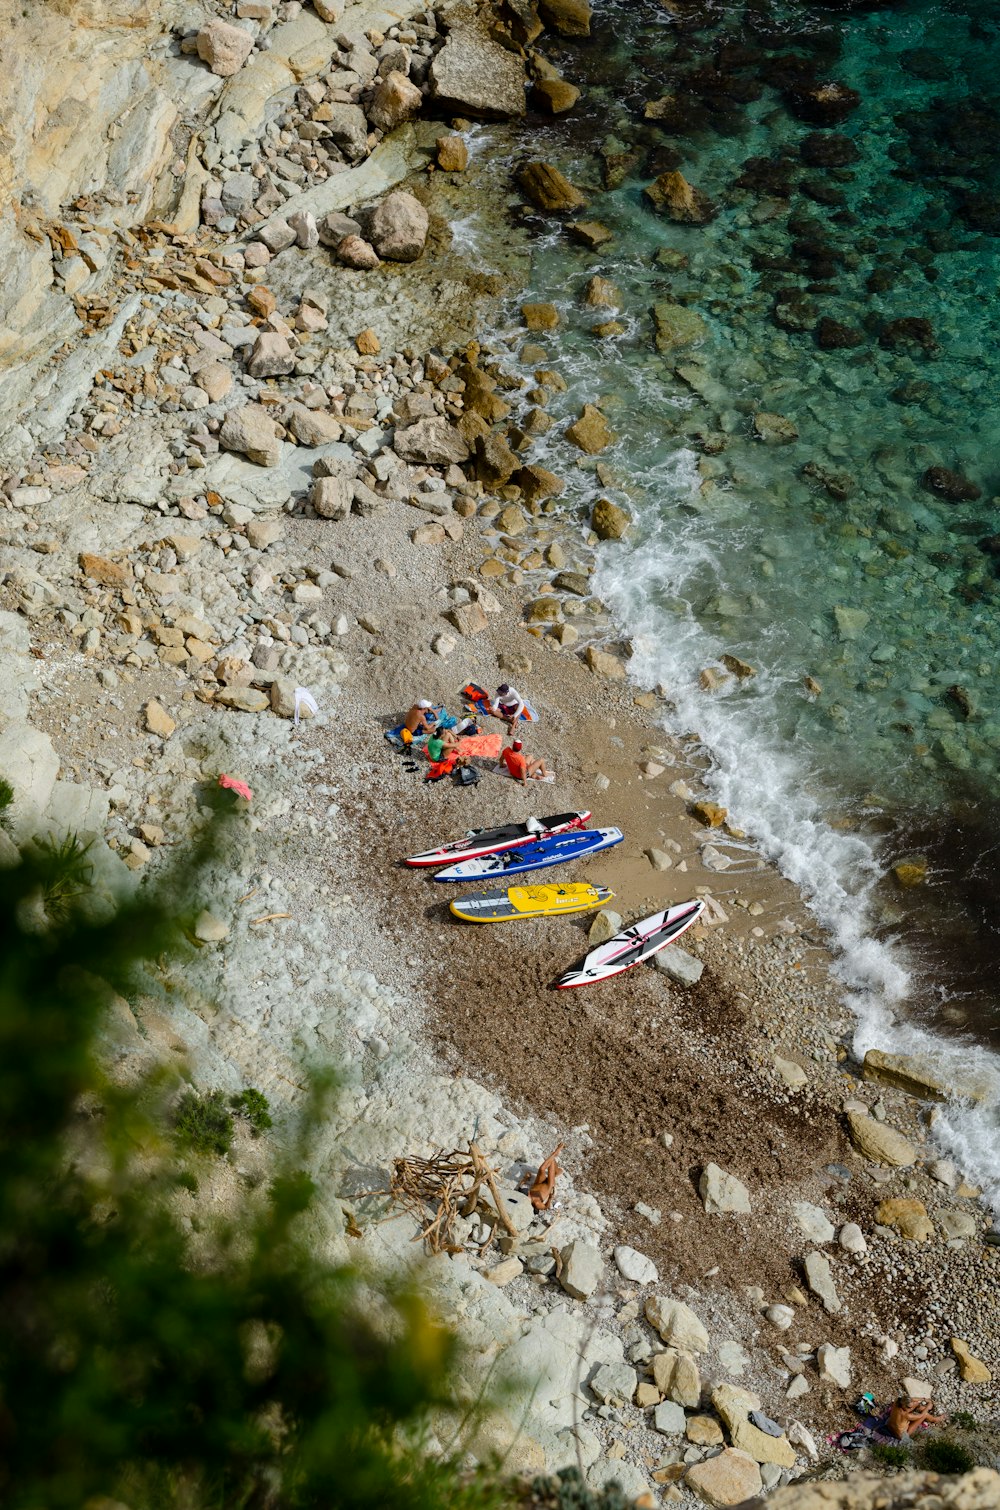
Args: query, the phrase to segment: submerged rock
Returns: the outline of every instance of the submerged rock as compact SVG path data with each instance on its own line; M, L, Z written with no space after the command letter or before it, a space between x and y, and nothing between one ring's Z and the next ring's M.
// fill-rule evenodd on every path
M661 174L655 181L644 190L644 195L656 210L676 223L702 225L709 223L717 213L717 208L708 195L688 182L682 173L676 170Z
M519 186L531 202L539 209L548 212L565 212L585 207L587 202L583 194L571 184L558 169L544 162L534 160L519 170L516 175Z
M824 82L801 85L788 91L786 97L792 113L802 120L821 126L832 126L842 123L861 104L861 95L855 90L837 81Z
M769 445L785 445L794 442L798 437L798 431L793 421L783 416L760 411L753 416L753 430L755 438Z
M953 503L978 500L982 495L982 489L976 484L962 474L941 465L933 465L926 470L921 479L924 486L929 490Z
M684 305L671 302L658 302L653 308L656 350L666 352L678 347L701 343L708 331L704 321L696 311Z

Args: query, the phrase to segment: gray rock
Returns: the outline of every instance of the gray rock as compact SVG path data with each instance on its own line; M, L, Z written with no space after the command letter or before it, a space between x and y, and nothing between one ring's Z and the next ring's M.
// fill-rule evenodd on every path
M561 1250L560 1257L562 1266L559 1278L562 1288L575 1299L586 1300L597 1288L603 1275L603 1261L597 1248L582 1239L576 1239Z
M291 246L295 243L296 235L289 223L283 219L275 219L260 227L256 234L258 240L273 254L277 254Z
M525 112L525 72L522 60L492 40L485 29L471 23L455 27L431 65L429 76L432 96L445 111L491 119L522 116Z
M420 257L426 242L429 224L429 218L426 209L413 195L398 189L387 196L376 208L369 219L368 238L380 258L391 261L410 262Z
M361 237L362 229L360 223L342 212L332 211L321 219L318 225L318 235L320 243L336 248L347 236Z
M933 1213L943 1235L947 1240L966 1239L977 1236L980 1230L980 1223L973 1214L962 1210L945 1208Z
M792 1209L795 1220L806 1239L817 1244L831 1242L835 1235L835 1228L820 1207L807 1202L801 1201L794 1203Z
M747 1188L734 1176L724 1171L713 1162L704 1168L699 1180L699 1191L706 1213L711 1215L734 1214L748 1214L752 1211Z
M247 367L250 377L263 378L285 375L293 371L295 364L295 358L287 338L278 332L262 331L256 338Z
M650 864L655 871L661 872L672 868L673 862L671 856L664 851L657 848L648 848L644 853Z
M655 1407L653 1415L653 1422L656 1430L667 1435L680 1435L684 1433L686 1422L685 1412L682 1406L672 1401L664 1401Z
M448 420L442 417L428 417L395 432L394 447L397 455L406 461L436 465L444 465L466 461L470 454L469 448L459 432Z
M614 1248L614 1259L619 1271L626 1280L641 1285L655 1284L658 1280L658 1272L652 1260L628 1245L620 1245Z
M823 1344L817 1349L816 1360L820 1378L836 1384L844 1389L850 1388L852 1373L850 1347L837 1348L831 1344Z
M826 1255L817 1251L811 1251L806 1257L804 1265L805 1277L809 1290L820 1299L826 1311L832 1314L840 1313L842 1306L834 1284L830 1264Z
M299 210L289 215L287 223L294 232L296 244L299 248L306 250L315 248L318 244L318 233L315 218L309 210Z
M632 1402L638 1381L636 1370L625 1363L604 1363L599 1367L590 1381L590 1388L595 1397L605 1404L621 1407Z
M309 492L309 501L320 518L337 521L346 519L351 511L353 485L347 482L340 476L322 476L315 479Z
M698 983L703 973L704 967L700 960L675 944L669 946L654 957L654 965L657 970L679 985L690 987Z
M223 208L231 215L240 216L252 206L260 189L259 181L248 172L233 174L223 182L220 198Z
M622 916L606 908L599 912L588 930L588 943L595 948L611 939L622 928Z
M351 161L357 161L367 154L368 123L364 113L360 108L352 104L336 104L331 106L331 118L326 124L326 133L345 153Z
M774 1058L774 1065L778 1074L789 1089L800 1089L808 1083L808 1077L806 1071L796 1062L785 1059L776 1054Z
M867 1251L867 1243L860 1227L855 1223L846 1223L841 1228L838 1237L839 1246L845 1251L858 1256L864 1255Z

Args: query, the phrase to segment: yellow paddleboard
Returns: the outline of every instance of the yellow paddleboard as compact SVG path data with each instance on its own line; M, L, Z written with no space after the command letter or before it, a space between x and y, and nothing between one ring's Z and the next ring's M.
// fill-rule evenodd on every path
M495 889L472 893L450 904L451 913L465 920L487 922L558 916L596 909L606 904L614 895L607 887L578 883L568 883Z

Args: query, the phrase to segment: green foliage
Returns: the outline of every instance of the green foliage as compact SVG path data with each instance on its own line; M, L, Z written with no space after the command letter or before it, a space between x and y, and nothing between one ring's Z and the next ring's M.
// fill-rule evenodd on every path
M625 1493L617 1483L613 1482L600 1491L595 1491L587 1487L578 1468L571 1466L560 1470L554 1477L537 1477L531 1484L531 1505L539 1510L632 1510L633 1498Z
M273 1127L268 1100L261 1092L253 1088L246 1088L240 1093L231 1095L229 1103L234 1112L248 1123L254 1137L257 1137L264 1131Z
M923 1440L918 1447L921 1465L928 1470L943 1474L961 1474L969 1471L976 1466L976 1459L970 1451L960 1444L946 1437L940 1436L932 1436Z
M51 835L34 841L46 876L41 890L45 913L50 921L57 922L66 919L87 892L93 879L93 866L87 857L92 845L92 840L84 844L74 832L61 838Z
M178 1141L182 1148L200 1155L225 1155L231 1147L234 1129L233 1117L227 1108L224 1094L220 1089L201 1094L189 1089L181 1097L175 1110L175 1128Z
M14 789L10 782L4 778L0 777L0 814L10 807L14 799Z
M872 1457L883 1466L895 1469L901 1469L911 1464L912 1456L910 1449L901 1443L875 1443L871 1449Z
M197 1252L181 1215L173 1139L164 1136L172 1087L162 1079L115 1087L104 1078L95 1054L109 989L142 1000L141 964L188 945L163 908L147 900L95 921L71 906L40 927L34 902L60 880L59 855L34 846L19 865L0 871L0 1415L0 1501L6 1510L77 1510L89 1501L117 1500L137 1510L428 1510L477 1510L496 1501L495 1491L420 1450L426 1433L459 1415L449 1387L456 1340L431 1319L418 1297L329 1264L313 1232L323 1218L309 1177L281 1172L224 1223L202 1209ZM166 893L187 898L198 893L197 856ZM292 1170L307 1164L307 1147L292 1150Z
M953 1412L950 1419L953 1424L966 1431L974 1431L979 1428L979 1424L976 1418L969 1412L965 1410L958 1410Z

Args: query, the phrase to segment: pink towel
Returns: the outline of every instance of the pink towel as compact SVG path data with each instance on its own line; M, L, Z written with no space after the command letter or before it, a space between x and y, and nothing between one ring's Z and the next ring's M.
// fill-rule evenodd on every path
M458 741L458 752L462 755L498 760L504 737L498 733L461 736Z

